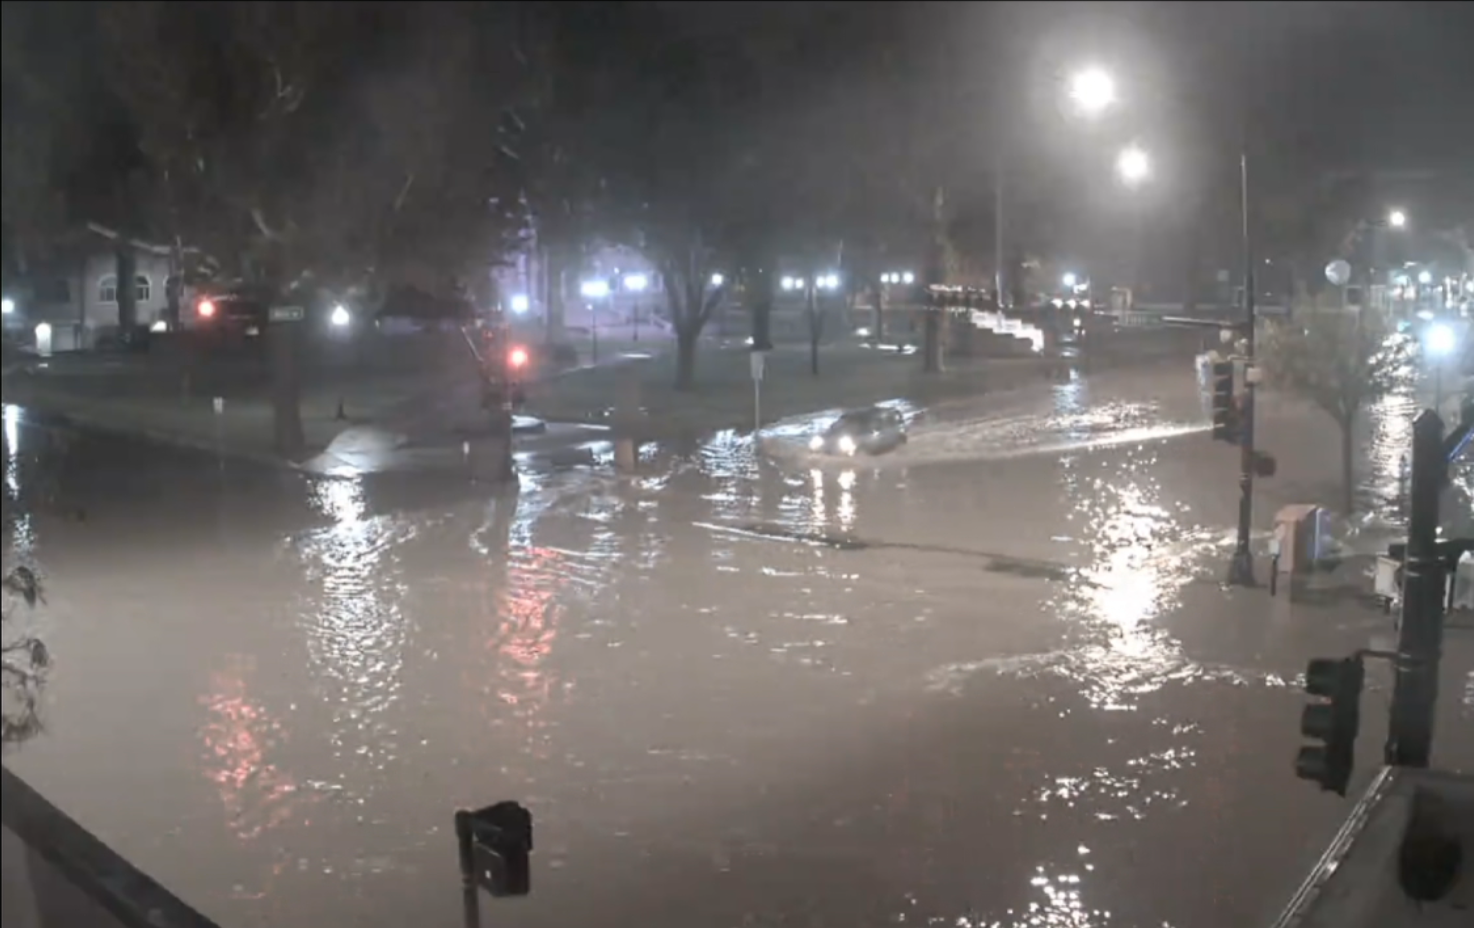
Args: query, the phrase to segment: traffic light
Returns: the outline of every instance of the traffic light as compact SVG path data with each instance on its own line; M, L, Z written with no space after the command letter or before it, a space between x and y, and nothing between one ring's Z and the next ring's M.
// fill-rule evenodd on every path
M1235 403L1235 365L1233 361L1225 360L1215 360L1212 364L1212 413L1213 417L1212 438L1217 441L1236 443L1238 439L1238 415Z
M1322 744L1302 746L1295 761L1297 777L1318 783L1323 790L1332 791L1344 797L1354 764L1354 749L1359 727L1359 701L1364 682L1364 665L1360 656L1344 659L1312 659L1307 666L1305 692L1318 699L1302 709L1301 734Z

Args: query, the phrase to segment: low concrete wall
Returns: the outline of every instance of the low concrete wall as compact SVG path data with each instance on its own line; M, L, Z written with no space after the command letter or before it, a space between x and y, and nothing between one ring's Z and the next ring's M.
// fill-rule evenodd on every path
M134 867L42 797L8 769L0 768L0 810L3 814L3 831L0 835L1 923L6 928L213 928L217 926Z

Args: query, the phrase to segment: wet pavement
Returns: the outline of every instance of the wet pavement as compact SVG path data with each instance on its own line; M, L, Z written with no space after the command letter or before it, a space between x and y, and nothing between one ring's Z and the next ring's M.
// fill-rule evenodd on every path
M1390 622L1352 590L1329 605L1292 607L1260 590L1221 589L1236 503L1233 450L1211 443L1192 374L1123 371L921 411L905 450L870 462L815 460L802 449L825 417L773 427L760 442L730 432L686 447L648 447L639 477L614 476L601 449L572 466L529 455L521 493L496 498L442 472L327 480L83 435L35 467L22 461L40 433L7 409L8 480L45 481L55 505L19 523L13 541L45 570L51 593L42 618L56 662L43 736L9 753L6 762L88 827L228 928L462 924L451 815L456 808L516 798L538 817L533 896L483 904L484 924L527 926L951 926L965 928L1251 928L1272 919L1351 805L1293 778L1304 660L1343 653L1391 633ZM1321 486L1328 433L1301 409L1265 403L1263 437L1281 456L1281 476L1263 488L1261 512ZM1473 630L1452 630L1438 752L1444 764L1474 766ZM1392 513L1407 407L1390 404L1373 421L1365 497ZM1372 776L1389 691L1379 670L1366 698L1359 784Z

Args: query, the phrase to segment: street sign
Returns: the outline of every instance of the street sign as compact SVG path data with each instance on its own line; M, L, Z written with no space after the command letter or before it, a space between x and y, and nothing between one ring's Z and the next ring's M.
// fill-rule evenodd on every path
M305 317L305 309L300 306L292 305L272 306L269 311L269 321L274 322L301 322Z
M1344 286L1350 282L1352 269L1349 263L1343 259L1336 259L1327 264L1325 271L1325 276L1332 285L1339 286Z
M749 353L750 363L750 370L752 379L759 382L763 380L765 369L765 363L766 353L761 351L753 351Z

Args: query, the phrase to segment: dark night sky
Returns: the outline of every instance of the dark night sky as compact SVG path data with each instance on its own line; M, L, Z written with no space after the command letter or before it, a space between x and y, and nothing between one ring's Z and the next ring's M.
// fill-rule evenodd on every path
M1137 209L1110 180L1109 160L1124 141L1138 141L1152 150L1160 178L1140 199L1159 211L1190 186L1232 192L1223 170L1233 164L1246 131L1257 178L1270 187L1304 184L1338 170L1390 173L1413 171L1437 175L1418 195L1473 224L1474 150L1474 2L954 2L698 0L623 5L668 21L671 35L742 46L784 59L779 87L749 113L731 113L731 123L772 135L805 126L818 161L844 148L924 154L926 179L945 183L963 209L987 210L996 150L1001 144L1015 170L1009 180L1028 213L1055 213L1054 223L1090 225L1092 215L1106 236L1123 209ZM1089 124L1066 112L1062 85L1070 71L1094 63L1115 72L1124 104L1107 119ZM86 69L75 41L44 56L56 68ZM569 2L561 15L577 21L593 8L611 5ZM591 39L619 55L618 41L595 31ZM33 4L64 17L70 5ZM1071 234L1086 240L1102 237L1087 230Z

